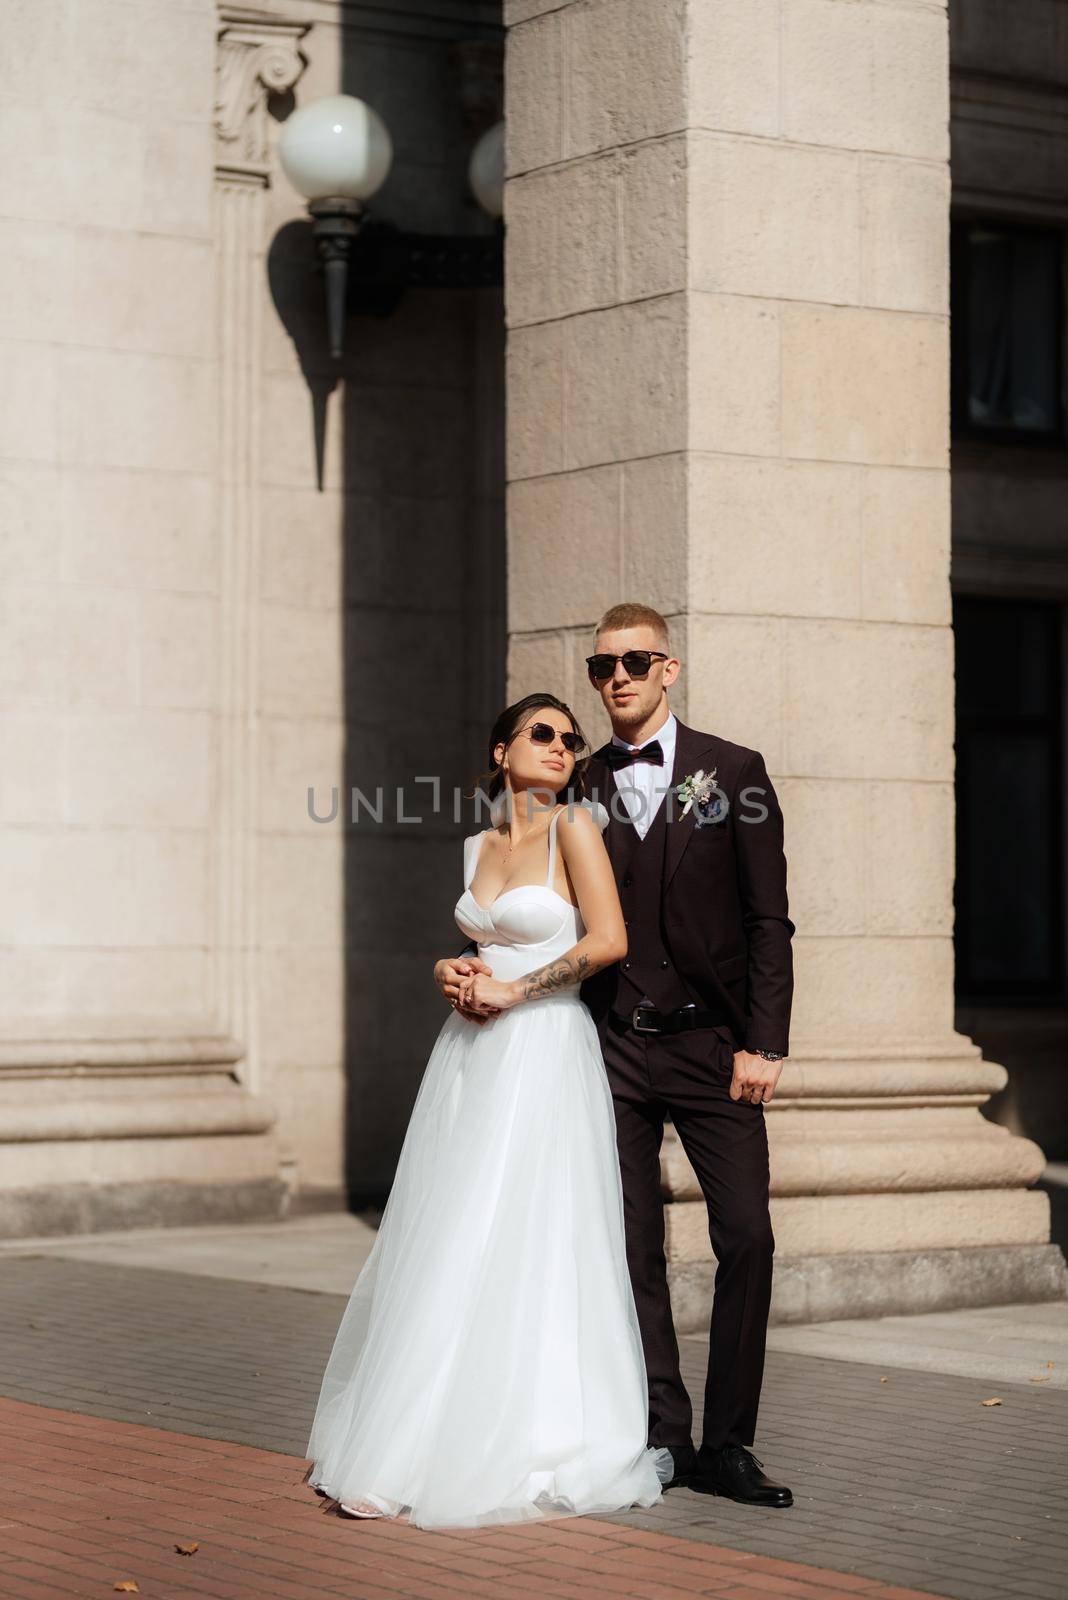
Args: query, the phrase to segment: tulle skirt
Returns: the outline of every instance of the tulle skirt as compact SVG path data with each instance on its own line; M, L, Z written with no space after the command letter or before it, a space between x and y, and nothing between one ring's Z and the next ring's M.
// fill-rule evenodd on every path
M669 1454L647 1447L647 1379L625 1255L622 1200L612 1102L594 1022L576 994L565 993L518 1006L481 1026L450 1012L427 1063L376 1242L350 1297L326 1369L309 1442L310 1483L345 1505L367 1497L424 1529L502 1523L653 1505L672 1469Z

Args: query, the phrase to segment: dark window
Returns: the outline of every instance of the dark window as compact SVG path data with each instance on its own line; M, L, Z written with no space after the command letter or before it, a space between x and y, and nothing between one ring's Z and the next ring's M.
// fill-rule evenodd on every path
M1062 854L1061 609L1055 603L998 601L959 597L953 602L956 644L957 790L956 953L958 999L1060 998L1064 995Z
M957 224L953 229L952 293L953 428L955 432L1029 439L1058 437L1062 434L1061 365L1062 234L1058 231L973 222Z

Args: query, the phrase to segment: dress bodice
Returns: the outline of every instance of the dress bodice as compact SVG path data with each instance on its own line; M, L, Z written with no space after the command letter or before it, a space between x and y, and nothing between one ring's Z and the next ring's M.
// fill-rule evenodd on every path
M544 883L519 885L498 895L489 906L480 905L470 889L486 829L464 840L464 891L455 907L455 920L462 931L478 943L480 957L493 969L493 976L507 982L561 956L582 938L586 932L579 908L552 888L556 866L556 825L561 812L555 812L548 829L548 865ZM608 813L600 803L584 801L577 803L592 813L602 832L607 825Z

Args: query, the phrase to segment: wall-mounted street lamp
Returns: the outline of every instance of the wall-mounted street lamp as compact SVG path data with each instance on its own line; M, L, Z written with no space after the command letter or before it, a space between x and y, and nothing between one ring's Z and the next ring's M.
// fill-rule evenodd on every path
M385 180L392 162L392 143L386 125L366 103L346 94L317 100L294 113L284 124L278 145L282 168L295 189L307 200L325 278L330 354L341 358L350 269L374 292L380 309L392 309L406 286L467 287L502 281L502 234L449 236L408 234L387 223L367 219L367 204ZM504 170L503 121L486 131L474 147L467 172L478 204L496 219L502 216Z
M286 122L278 145L281 165L292 185L307 200L325 276L329 343L332 356L340 357L342 350L349 256L366 211L366 203L386 179L392 160L392 143L386 126L371 108L353 96L337 95L315 101L295 112Z

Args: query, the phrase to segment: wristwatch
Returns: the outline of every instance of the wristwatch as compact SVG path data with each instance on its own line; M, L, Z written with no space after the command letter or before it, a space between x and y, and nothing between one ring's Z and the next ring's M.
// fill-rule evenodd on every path
M767 1050L758 1048L754 1053L766 1060L773 1061L782 1061L785 1057L784 1053Z

